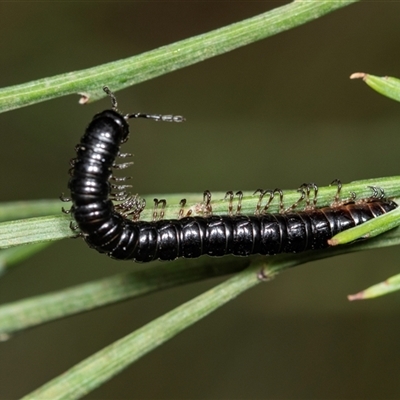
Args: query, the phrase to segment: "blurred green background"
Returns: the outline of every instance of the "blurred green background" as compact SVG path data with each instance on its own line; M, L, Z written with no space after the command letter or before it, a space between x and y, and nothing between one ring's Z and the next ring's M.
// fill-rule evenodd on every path
M360 81L349 81L350 74L359 71L400 77L400 2L364 2L342 9L313 22L246 47L117 93L121 111L183 114L187 119L186 124L155 124L145 121L132 122L131 139L123 150L133 152L135 164L131 169L135 191L141 194L238 190L265 188L295 188L305 181L324 185L339 177L343 182L398 174L400 105L373 92ZM345 297L399 272L397 247L345 256L303 265L243 295L150 354L86 398L90 399L247 398L280 399L399 399L400 382L398 378L399 294L364 302L349 303ZM4 87L121 59L259 14L285 3L268 1L256 2L28 2L0 3L0 87ZM106 345L218 283L214 280L171 290L31 329L0 345L0 399L10 399L26 394ZM74 148L93 114L110 106L108 99L82 107L78 105L78 96L71 96L0 115L3 144L0 148L2 201L55 198L66 189L68 162L74 154ZM132 263L115 261L91 251L81 240L66 240L56 243L0 279L0 303L6 303L138 267Z

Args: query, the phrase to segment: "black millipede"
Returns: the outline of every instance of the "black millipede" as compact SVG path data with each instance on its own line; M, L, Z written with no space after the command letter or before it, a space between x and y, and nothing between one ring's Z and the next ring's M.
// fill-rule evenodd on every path
M340 185L331 207L316 208L317 185L304 185L299 189L302 194L301 200L306 199L306 208L301 211L295 211L296 204L284 210L281 191L259 191L261 196L254 215L240 215L240 207L233 215L231 201L229 215L217 216L210 211L208 216L185 216L180 212L178 219L160 219L149 222L137 220L145 205L137 196L132 196L125 190L130 186L111 184L110 180L125 181L112 175L112 168L126 168L131 163L115 164L116 158L128 155L120 153L120 146L127 141L129 133L128 119L135 118L180 122L185 119L180 116L143 114L139 113L123 115L118 111L116 99L108 88L104 86L104 90L112 99L112 108L95 115L76 148L76 158L71 161L69 186L72 202L71 211L82 236L90 247L115 259L148 262L154 260L173 260L180 257L195 258L202 255L221 256L232 254L238 256L248 256L253 254L270 255L281 253L294 253L328 247L328 240L336 234L393 210L398 206L395 202L385 199L383 191L378 188L373 188L374 193L370 198L356 201L354 196L346 202L339 201ZM276 192L281 195L281 213L267 213L268 206ZM270 196L267 205L262 208L261 201L266 194ZM165 206L165 200L156 201L156 205ZM310 190L315 192L311 205ZM122 202L114 206L113 199ZM227 192L227 196L233 197L233 192ZM121 191L113 194L113 189Z

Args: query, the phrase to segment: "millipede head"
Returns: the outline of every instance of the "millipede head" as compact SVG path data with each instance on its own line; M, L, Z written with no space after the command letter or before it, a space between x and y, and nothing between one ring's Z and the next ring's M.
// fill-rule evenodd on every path
M176 122L180 123L185 121L185 117L178 115L168 115L156 114L138 113L134 113L123 115L120 113L117 107L118 103L116 97L112 91L107 86L103 86L103 91L110 97L112 105L112 110L121 117L126 120L133 118L139 118L152 119L156 121L169 122ZM128 138L129 132L129 128L128 130L121 143L124 143Z

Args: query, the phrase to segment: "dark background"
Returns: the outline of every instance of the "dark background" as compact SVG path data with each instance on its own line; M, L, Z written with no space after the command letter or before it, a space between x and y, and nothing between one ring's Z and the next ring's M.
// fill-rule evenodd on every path
M328 183L336 177L345 182L358 179L397 175L400 117L399 104L375 93L360 81L349 81L350 74L359 71L400 77L400 2L361 2L279 35L130 88L117 93L120 108L126 112L140 111L182 114L188 119L183 126L135 121L132 136L124 150L134 152L133 183L139 194L239 190L280 187L293 188L304 182ZM243 295L145 357L89 396L93 399L158 398L373 399L399 398L400 384L398 374L399 294L363 302L348 303L346 296L398 273L398 248L392 248L334 258L303 265ZM0 87L4 87L125 58L265 12L284 2L162 2L0 3ZM35 328L0 344L0 399L16 398L26 394L98 350L218 283L214 280L167 291ZM68 161L74 154L73 149L94 113L109 107L109 99L82 107L78 105L78 96L69 96L0 115L1 201L55 198L66 189ZM114 261L87 249L82 241L63 239L21 265L0 280L0 301L4 303L137 268L134 264Z

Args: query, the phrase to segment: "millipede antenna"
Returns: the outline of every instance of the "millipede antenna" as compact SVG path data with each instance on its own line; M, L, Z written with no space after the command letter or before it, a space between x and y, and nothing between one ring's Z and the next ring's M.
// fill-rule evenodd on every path
M171 122L177 122L179 123L185 121L185 117L178 115L166 115L156 114L136 113L126 114L124 117L125 119L138 118L152 119L156 121ZM117 107L118 103L116 97L112 91L110 90L108 86L104 86L103 91L110 97L112 105L112 109L117 112L119 112Z
M116 97L110 89L106 86L105 87L104 85L103 90L110 98L112 105L113 110L118 112L117 106L118 106L117 100Z

